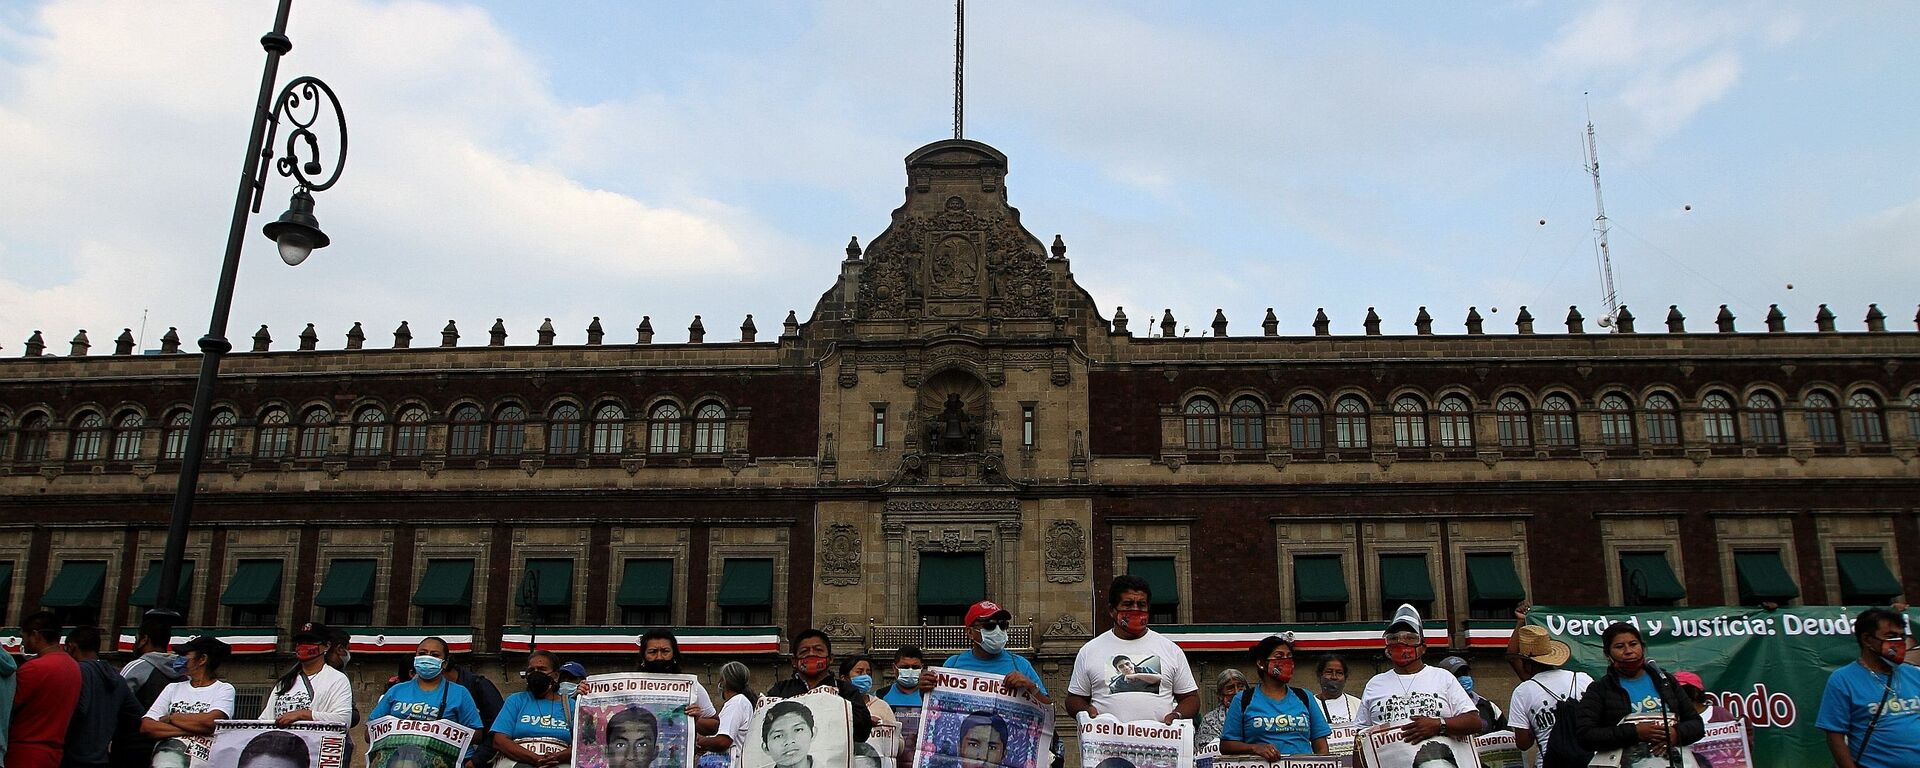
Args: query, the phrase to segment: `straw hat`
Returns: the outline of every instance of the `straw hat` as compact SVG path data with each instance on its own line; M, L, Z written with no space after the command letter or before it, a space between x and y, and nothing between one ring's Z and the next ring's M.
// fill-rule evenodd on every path
M1545 628L1537 625L1526 625L1514 630L1518 641L1518 655L1549 667L1558 667L1564 664L1570 659L1572 649L1565 643L1551 638Z

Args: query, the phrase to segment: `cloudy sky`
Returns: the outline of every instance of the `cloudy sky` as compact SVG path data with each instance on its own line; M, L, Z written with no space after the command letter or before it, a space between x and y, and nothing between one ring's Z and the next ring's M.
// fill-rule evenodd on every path
M1108 314L1124 305L1139 330L1165 307L1200 333L1218 306L1244 334L1273 306L1286 333L1308 333L1315 307L1325 307L1337 333L1357 333L1369 305L1402 333L1423 304L1450 333L1473 304L1501 331L1525 304L1550 328L1575 303L1592 319L1603 313L1592 240L1593 198L1580 147L1588 106L1598 127L1619 294L1651 326L1675 303L1702 329L1723 302L1752 330L1775 302L1804 330L1823 301L1856 330L1870 301L1909 331L1920 294L1920 143L1915 142L1920 24L1905 4L1686 3L1278 4L975 0L968 8L967 134L1011 156L1010 196L1036 236L1065 235L1076 275ZM231 332L239 347L264 322L284 349L310 321L330 348L359 320L377 346L404 319L425 343L451 318L472 344L501 316L519 344L548 316L574 344L596 314L618 342L646 315L669 342L699 313L714 340L731 339L748 312L766 335L791 308L804 318L833 278L849 234L869 242L901 199L904 155L951 132L952 8L943 2L738 2L298 0L281 77L322 76L346 102L353 149L338 187L319 196L318 213L334 244L296 269L283 266L257 228L284 209L289 183L275 176L248 236ZM60 352L85 327L99 354L146 313L145 347L173 325L190 341L204 331L273 10L268 0L17 0L0 4L0 355L15 356L35 328Z

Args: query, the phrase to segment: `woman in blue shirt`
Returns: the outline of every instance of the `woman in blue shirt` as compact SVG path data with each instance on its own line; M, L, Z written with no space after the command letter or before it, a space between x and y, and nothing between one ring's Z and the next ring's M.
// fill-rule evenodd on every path
M443 639L429 636L417 646L412 678L390 688L367 714L368 721L388 716L411 720L450 720L478 731L483 726L476 703L464 686L450 683L442 675L446 668L447 646Z
M550 651L532 651L522 674L528 690L509 696L490 727L493 744L499 754L517 762L542 768L569 763L572 737L572 703L559 692L556 682L557 659ZM529 748L551 744L528 741L538 739L561 745L557 750Z
M1305 691L1289 686L1295 667L1293 641L1270 635L1252 648L1251 652L1259 679L1259 685L1234 698L1225 717L1220 744L1221 754L1251 754L1270 762L1292 754L1329 754L1327 742L1331 729L1322 710Z

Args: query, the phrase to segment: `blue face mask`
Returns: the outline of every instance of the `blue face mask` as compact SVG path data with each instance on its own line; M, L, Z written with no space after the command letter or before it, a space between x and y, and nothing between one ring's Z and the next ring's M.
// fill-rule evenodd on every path
M174 673L184 675L186 672L187 660L184 654L173 657L170 663L170 667Z
M870 693L873 687L874 681L872 675L857 675L850 678L849 682L856 690L863 694Z
M558 687L559 692L564 696L571 699L577 695L579 684L576 682L561 682Z
M989 654L998 654L1006 648L1009 638L1009 631L1004 628L981 630L980 637L980 645L982 650Z
M425 680L433 680L440 676L444 668L444 660L433 656L419 655L414 658L413 668L417 676Z
M1474 691L1474 678L1470 675L1463 675L1458 677L1458 680L1463 689L1471 695Z

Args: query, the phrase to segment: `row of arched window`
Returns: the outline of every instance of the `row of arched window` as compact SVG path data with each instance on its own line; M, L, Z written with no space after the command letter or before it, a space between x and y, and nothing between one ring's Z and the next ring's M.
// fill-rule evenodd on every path
M628 411L620 403L602 402L589 413L571 401L554 404L545 415L545 455L620 455L627 450ZM261 409L251 425L253 459L318 459L331 454L336 416L329 406L311 406L299 411L297 418L289 408L275 405ZM447 456L513 456L528 452L527 427L532 421L521 404L497 405L489 415L476 403L460 403L447 415ZM728 408L718 400L706 400L695 406L690 421L678 404L667 400L651 406L645 417L645 450L657 454L721 454L726 449ZM425 456L431 414L424 405L406 404L391 414L382 406L368 404L352 411L348 455L360 458ZM138 410L129 408L109 419L101 410L85 409L70 420L66 460L131 462L141 459L149 422ZM42 410L27 414L15 429L6 413L0 411L0 454L28 464L48 461L52 418ZM205 457L225 460L237 450L244 425L231 407L216 407L210 423ZM185 455L191 413L183 407L170 410L160 424L159 460L178 461Z
M1223 413L1217 400L1208 395L1191 395L1182 406L1186 449L1193 451L1252 451L1281 446L1293 451L1357 450L1371 448L1373 410L1364 398L1352 394L1336 397L1330 412L1315 395L1296 395L1276 417L1284 418L1285 434L1269 444L1269 405L1252 394L1234 398ZM1568 395L1554 392L1539 398L1537 406L1524 394L1508 393L1496 397L1493 407L1496 442L1501 449L1572 449L1581 443L1574 399ZM1670 393L1653 391L1637 402L1625 392L1604 392L1596 402L1601 444L1613 448L1646 447L1671 448L1682 445L1679 400ZM1391 420L1392 448L1470 449L1475 446L1473 407L1464 395L1445 395L1431 408L1424 397L1408 394L1395 397L1386 412ZM1779 397L1759 390L1738 401L1728 391L1707 391L1699 403L1703 439L1710 445L1783 445L1785 415ZM1887 444L1885 406L1873 392L1857 390L1842 401L1827 391L1817 390L1807 393L1799 405L1811 443L1823 446ZM1911 433L1920 437L1920 390L1905 398Z

